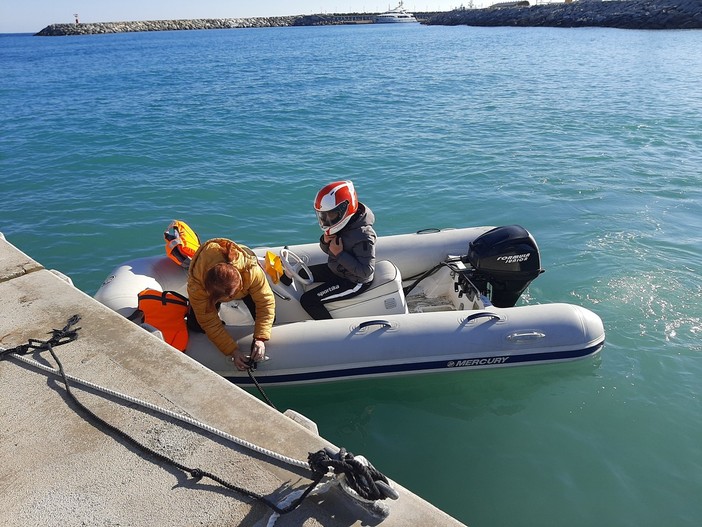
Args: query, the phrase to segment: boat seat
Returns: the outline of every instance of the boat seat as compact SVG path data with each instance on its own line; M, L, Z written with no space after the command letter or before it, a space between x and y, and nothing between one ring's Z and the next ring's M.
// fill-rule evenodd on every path
M391 261L384 260L376 262L374 277L370 287L362 293L351 298L324 304L333 318L340 318L356 316L374 316L394 314L403 314L408 312L405 296L403 291L401 275L398 268Z

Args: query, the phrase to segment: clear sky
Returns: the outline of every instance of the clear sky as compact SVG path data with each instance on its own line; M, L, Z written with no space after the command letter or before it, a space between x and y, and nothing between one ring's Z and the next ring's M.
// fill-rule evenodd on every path
M398 0L259 0L246 2L227 0L0 0L0 33L34 33L53 23L74 23L73 15L78 14L81 22L106 22L181 19L258 17L326 13L367 12L381 12L397 5ZM404 7L409 11L447 11L462 5L470 6L470 0L404 0ZM483 7L501 0L473 0L474 7Z

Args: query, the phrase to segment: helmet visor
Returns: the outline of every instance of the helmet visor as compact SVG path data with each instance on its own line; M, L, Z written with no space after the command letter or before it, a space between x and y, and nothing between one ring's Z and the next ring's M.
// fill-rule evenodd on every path
M324 228L330 228L340 222L344 217L349 205L347 200L332 209L327 211L316 211L320 226Z

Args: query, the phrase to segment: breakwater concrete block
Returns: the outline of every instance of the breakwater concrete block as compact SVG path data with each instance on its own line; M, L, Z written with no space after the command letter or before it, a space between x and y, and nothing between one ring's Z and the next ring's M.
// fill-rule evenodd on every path
M580 0L572 3L557 3L537 5L479 9L460 9L436 15L425 21L427 25L510 26L525 27L607 27L627 29L702 29L702 2L698 0L637 0L615 1Z

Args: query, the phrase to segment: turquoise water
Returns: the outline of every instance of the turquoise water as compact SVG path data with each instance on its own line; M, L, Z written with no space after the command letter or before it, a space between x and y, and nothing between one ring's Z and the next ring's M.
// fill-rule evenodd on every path
M227 236L250 245L310 242L320 235L310 204L318 187L333 179L353 178L363 201L375 211L379 234L409 233L423 228L520 223L534 233L546 272L527 291L523 303L574 302L594 310L604 319L608 341L600 358L570 364L309 387L268 389L278 408L293 407L316 421L323 436L370 460L392 478L470 526L698 526L702 520L702 327L701 230L702 199L702 33L695 31L654 32L589 29L394 27L366 26L176 32L52 38L0 35L0 229L8 240L45 265L71 276L77 287L92 295L112 268L124 259L162 252L162 232L173 217L184 219L204 237Z

